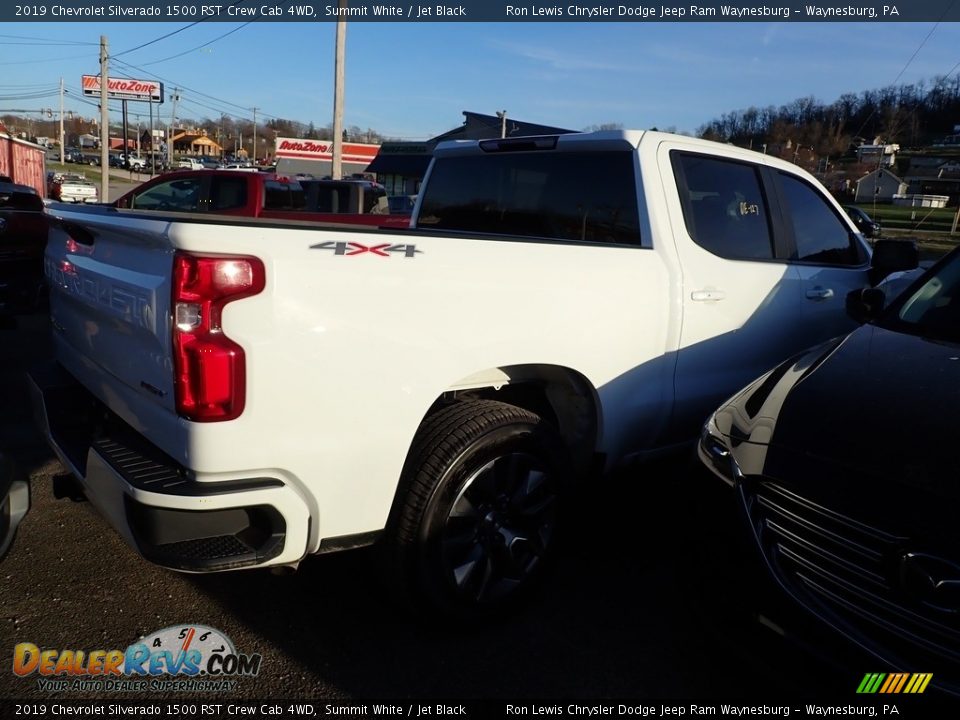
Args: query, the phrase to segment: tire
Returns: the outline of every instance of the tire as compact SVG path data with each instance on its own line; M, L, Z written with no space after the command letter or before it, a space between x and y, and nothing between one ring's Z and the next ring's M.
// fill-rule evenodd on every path
M555 431L540 417L524 409L496 401L470 400L448 406L427 419L416 435L405 468L386 536L389 570L405 596L418 608L437 610L446 615L476 615L497 611L519 599L536 583L556 545L561 496L565 484L565 451Z

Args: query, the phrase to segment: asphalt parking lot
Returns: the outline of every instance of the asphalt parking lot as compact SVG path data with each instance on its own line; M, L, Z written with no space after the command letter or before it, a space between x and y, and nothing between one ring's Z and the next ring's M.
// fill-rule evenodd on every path
M36 679L15 677L10 671L13 646L22 641L49 648L122 649L137 639L173 624L198 623L223 630L242 652L263 654L259 676L241 680L231 697L238 698L713 698L809 698L844 687L851 693L858 679L824 671L820 663L754 622L749 593L739 575L743 560L727 535L733 515L719 484L697 468L686 455L625 472L596 485L578 503L561 561L538 594L511 616L478 623L425 620L395 602L378 580L376 553L369 551L308 559L294 575L276 575L262 570L196 577L168 572L143 561L85 504L52 498L51 477L62 470L33 429L21 371L48 354L46 317L37 314L0 330L0 443L32 477L32 506L10 554L0 565L0 699L78 697L40 691Z

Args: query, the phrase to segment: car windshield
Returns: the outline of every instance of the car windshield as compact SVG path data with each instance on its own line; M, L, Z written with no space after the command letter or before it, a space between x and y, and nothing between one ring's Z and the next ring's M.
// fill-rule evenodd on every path
M891 307L880 323L893 329L934 339L960 343L960 254L954 253L949 259L927 276L924 282L912 292L907 293Z

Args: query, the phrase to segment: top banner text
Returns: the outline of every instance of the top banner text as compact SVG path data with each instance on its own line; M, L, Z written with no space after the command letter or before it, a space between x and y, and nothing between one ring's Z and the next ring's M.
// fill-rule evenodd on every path
M4 4L0 9L0 21L9 22L222 22L331 22L342 20L355 22L800 22L960 22L960 4L942 0L887 0L883 2L845 2L834 0L759 2L754 0L690 2L639 2L628 0L617 2L590 0L574 4L544 0L518 0L509 3L486 0L461 0L451 3L370 2L366 0L319 4L293 0L265 3L254 0L223 0L222 4L192 2L187 0L171 3L142 0L41 0L27 4Z

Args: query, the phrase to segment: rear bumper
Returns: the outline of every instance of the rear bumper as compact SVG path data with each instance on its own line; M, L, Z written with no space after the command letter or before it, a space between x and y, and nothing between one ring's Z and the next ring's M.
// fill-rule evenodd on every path
M97 400L58 364L30 372L30 385L36 422L63 463L78 478L84 493L128 543L153 562L172 569L199 572L296 563L305 555L310 518L306 504L295 490L280 479L256 474L240 474L211 481L197 481L191 472L133 430Z

